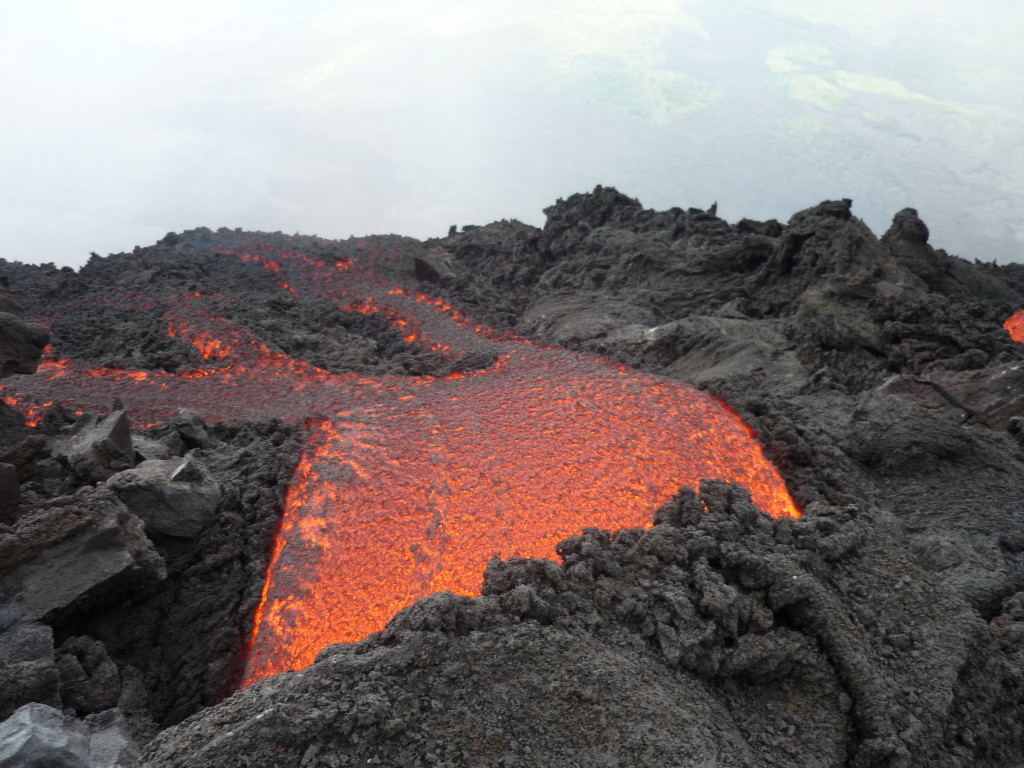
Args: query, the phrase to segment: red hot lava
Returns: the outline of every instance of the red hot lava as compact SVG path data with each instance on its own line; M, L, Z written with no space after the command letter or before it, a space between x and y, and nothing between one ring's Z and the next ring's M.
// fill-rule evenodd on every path
M131 405L136 420L157 421L183 404L201 409L212 420L275 416L307 424L308 438L287 493L248 653L244 684L310 663L325 644L358 639L383 627L395 612L432 591L478 594L484 564L492 557L549 557L559 540L587 526L613 528L648 524L651 512L684 485L694 486L705 477L744 483L758 506L774 516L799 514L776 470L765 458L750 429L725 404L684 384L556 348L543 348L481 328L442 301L384 284L369 267L352 260L326 264L296 253L238 254L275 272L285 288L298 295L318 293L345 307L383 314L407 339L451 358L483 350L497 361L482 370L435 377L336 375L277 352L217 316L217 297L186 296L167 319L169 333L186 336L210 365L177 373L84 368L69 360L47 361L34 377L22 377L4 399L31 409L53 401L101 411L115 394Z

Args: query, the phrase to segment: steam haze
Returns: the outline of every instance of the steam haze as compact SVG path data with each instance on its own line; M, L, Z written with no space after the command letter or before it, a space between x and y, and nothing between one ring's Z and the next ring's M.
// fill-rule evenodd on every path
M863 1L855 5L795 0L639 1L586 0L313 2L103 0L87 3L58 0L6 7L0 33L4 118L0 123L0 233L4 259L81 266L91 250L104 254L152 243L168 231L221 226L341 237L379 233L442 237L450 227L514 217L540 226L543 208L558 198L608 184L654 208L718 205L722 218L781 218L828 198L853 197L855 213L881 233L899 208L916 207L932 231L932 245L974 260L1024 261L1024 46L1024 6L1011 2Z

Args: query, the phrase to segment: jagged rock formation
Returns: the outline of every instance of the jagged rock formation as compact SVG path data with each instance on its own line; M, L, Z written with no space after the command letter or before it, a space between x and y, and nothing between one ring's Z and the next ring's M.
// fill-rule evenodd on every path
M543 230L509 221L465 229L425 244L399 237L374 241L401 255L379 261L387 279L443 296L475 320L692 382L723 397L751 423L807 513L799 521L772 521L753 508L742 490L713 481L660 509L655 527L608 534L589 530L560 546L559 561L493 562L479 599L438 594L402 612L387 629L359 643L327 648L314 666L255 684L208 710L227 679L252 611L276 506L294 456L294 430L278 424L203 425L193 414L130 436L129 463L174 462L190 452L222 496L211 516L204 506L185 530L146 524L168 576L125 597L106 592L97 610L0 621L1 690L14 692L3 714L27 700L74 707L81 716L115 701L142 742L170 724L146 747L143 766L544 765L705 765L1001 766L1024 761L1024 377L1024 346L1012 341L1000 323L1024 303L1024 268L966 261L931 247L926 225L907 208L880 239L853 215L850 201L827 202L796 214L788 223L720 220L709 210L650 211L611 188L556 202ZM353 243L197 229L128 255L94 260L79 273L0 263L24 303L51 323L55 351L97 364L166 371L197 364L197 351L157 321L163 308L111 308L101 300L112 291L165 295L186 291L233 293L224 310L270 345L331 370L420 374L449 372L451 362L409 345L380 319L289 295L264 270L224 253L257 241L301 249L322 260L343 259ZM77 466L66 451L74 418L53 407L32 436L7 416L0 477L21 494L0 534L26 564L36 556L13 531L49 516L58 495L123 508L105 483L140 488L139 468L106 467L91 449ZM108 482L107 468L137 474ZM167 497L172 477L153 481Z

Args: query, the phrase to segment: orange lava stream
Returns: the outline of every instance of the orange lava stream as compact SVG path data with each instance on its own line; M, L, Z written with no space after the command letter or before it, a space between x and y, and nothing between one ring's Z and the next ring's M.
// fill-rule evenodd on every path
M516 352L503 367L462 377L437 380L415 399L347 411L316 426L288 492L282 524L248 662L245 682L308 664L328 643L358 639L383 627L395 611L432 592L446 589L467 595L478 594L484 565L491 556L551 557L557 542L587 526L614 528L647 524L652 510L685 485L695 486L703 477L739 481L749 488L757 505L774 515L798 515L780 478L740 419L710 396L675 382L588 362L563 351L541 352Z
M1017 311L1004 321L1003 325L1013 339L1018 342L1024 343L1024 308Z
M45 361L37 374L4 386L4 401L36 411L53 401L103 411L117 395L129 404L135 423L153 423L184 404L222 420L275 416L307 426L308 438L289 487L250 641L243 684L310 663L326 644L359 639L383 627L395 612L435 590L477 595L484 566L490 557L551 557L556 542L588 526L615 528L648 524L652 510L685 486L713 477L745 484L758 507L775 516L799 514L780 477L741 418L716 399L684 384L556 348L544 348L477 326L446 302L384 283L355 258L326 263L298 253L262 252L238 254L241 259L260 263L296 295L316 293L357 311L378 312L410 341L453 358L472 350L486 350L499 359L487 369L438 377L336 375L276 351L221 317L217 297L185 296L165 315L169 333L188 339L204 355L206 366L176 373L83 368L71 360Z

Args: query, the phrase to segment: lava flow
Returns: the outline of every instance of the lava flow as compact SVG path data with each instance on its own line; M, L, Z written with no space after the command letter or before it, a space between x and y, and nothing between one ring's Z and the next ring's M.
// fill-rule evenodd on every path
M306 443L286 497L248 653L244 683L309 664L326 644L359 639L383 627L395 612L434 590L478 594L484 565L492 557L549 557L559 540L587 526L614 528L647 524L652 511L684 485L696 486L705 477L744 483L758 507L775 516L799 514L780 477L743 421L721 402L684 384L560 349L542 348L475 325L444 302L392 286L375 277L371 266L350 261L324 263L295 252L238 253L274 272L283 288L299 296L317 294L349 309L379 313L407 339L454 361L471 353L491 364L438 377L336 375L275 351L219 316L219 298L188 295L165 317L169 333L190 339L209 365L176 373L83 368L70 360L51 361L5 390L8 401L35 409L52 401L102 411L115 395L128 403L136 423L157 421L185 404L219 420L275 416L307 425Z

